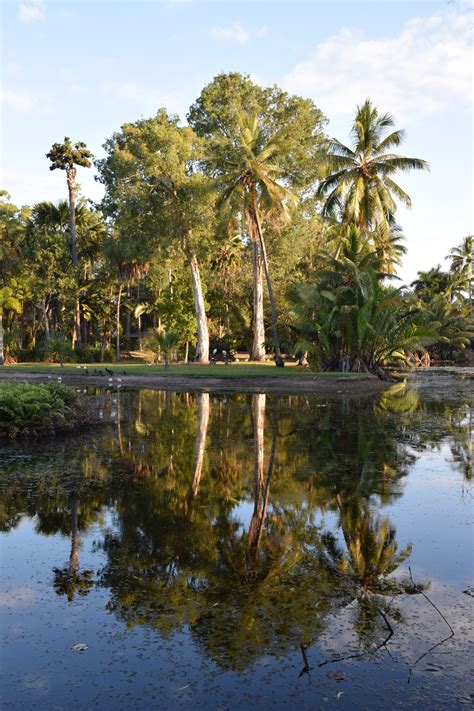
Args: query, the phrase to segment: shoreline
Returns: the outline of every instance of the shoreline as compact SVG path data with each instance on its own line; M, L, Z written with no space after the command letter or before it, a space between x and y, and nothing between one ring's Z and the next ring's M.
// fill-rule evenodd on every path
M365 374L345 376L321 376L315 373L314 377L282 376L277 378L270 376L255 376L251 377L237 376L235 378L192 375L185 376L179 375L154 376L138 375L120 375L120 384L122 388L147 389L175 391L216 392L271 393L327 395L334 394L376 394L390 387L393 383L382 381L374 376ZM78 387L117 387L118 381L117 377L113 375L113 383L108 383L108 377L95 375L63 374L59 371L51 374L39 373L26 373L4 371L0 370L0 381L12 381L46 383L53 381L60 377L63 384Z

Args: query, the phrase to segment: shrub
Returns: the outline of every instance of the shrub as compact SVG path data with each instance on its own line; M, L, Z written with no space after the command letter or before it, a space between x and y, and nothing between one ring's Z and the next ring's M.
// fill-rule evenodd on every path
M44 356L54 362L58 362L62 364L64 361L70 359L72 355L72 349L68 340L60 333L53 333L45 343L44 352Z
M179 343L179 339L176 333L171 331L167 332L155 328L143 341L142 344L143 353L145 360L149 363L155 363L164 362L166 367L175 360Z
M60 431L69 431L91 419L91 415L86 400L82 398L72 389L59 383L45 384L10 383L0 383L0 436L14 437L20 434L32 433L37 434L53 434Z

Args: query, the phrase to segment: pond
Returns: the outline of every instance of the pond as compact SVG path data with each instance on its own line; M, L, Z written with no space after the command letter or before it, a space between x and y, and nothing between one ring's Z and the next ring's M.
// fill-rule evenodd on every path
M473 534L472 439L473 375L467 371L428 374L371 397L180 393L155 391L107 392L95 396L105 424L81 435L4 446L0 451L2 579L0 585L2 648L1 705L9 709L189 709L294 709L465 708L473 702Z

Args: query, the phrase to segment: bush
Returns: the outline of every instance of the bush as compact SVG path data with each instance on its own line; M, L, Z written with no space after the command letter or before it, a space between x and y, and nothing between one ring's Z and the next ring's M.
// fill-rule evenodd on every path
M82 398L72 389L59 383L45 384L10 383L0 383L0 437L14 437L20 434L53 434L60 431L69 431L91 419L91 415L86 400Z
M171 331L167 332L156 328L155 330L150 332L148 336L142 341L142 347L144 359L149 363L154 364L164 362L166 367L176 359L177 352L179 341L177 334Z
M75 354L76 358L76 362L81 363L97 363L101 361L101 349L94 346L88 345L83 345L76 349Z
M54 362L58 362L62 364L65 361L70 359L72 355L72 349L69 341L60 333L55 333L50 335L50 336L45 343L44 350L44 357L51 360Z

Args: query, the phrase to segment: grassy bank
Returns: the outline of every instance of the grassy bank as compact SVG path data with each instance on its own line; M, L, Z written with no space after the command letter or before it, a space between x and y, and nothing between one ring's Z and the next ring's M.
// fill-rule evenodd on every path
M11 438L21 435L50 435L59 432L71 431L90 420L91 414L86 401L72 389L59 383L45 384L35 384L10 382L0 383L0 438Z
M282 368L277 368L273 362L261 363L249 363L237 362L228 364L202 365L193 363L187 364L172 364L167 368L163 365L149 365L135 361L108 364L87 364L79 366L75 364L65 364L63 368L57 364L43 363L25 363L1 366L3 371L14 373L42 373L56 376L67 375L97 375L101 373L105 376L109 376L112 370L113 376L130 375L136 376L185 377L239 378L270 377L296 377L300 378L311 377L342 377L342 373L314 372L291 363ZM356 375L348 372L348 376Z

